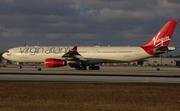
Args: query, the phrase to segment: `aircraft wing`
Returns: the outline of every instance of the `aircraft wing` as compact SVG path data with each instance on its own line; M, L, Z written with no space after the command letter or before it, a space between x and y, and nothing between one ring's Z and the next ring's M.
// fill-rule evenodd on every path
M77 48L77 46L74 46L71 50L63 55L62 58L65 58L67 60L76 60L83 61L87 61L87 59L86 59L78 53Z

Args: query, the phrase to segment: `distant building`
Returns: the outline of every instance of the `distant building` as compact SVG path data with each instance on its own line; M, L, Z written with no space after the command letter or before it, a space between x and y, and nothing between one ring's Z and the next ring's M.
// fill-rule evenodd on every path
M144 65L151 65L166 66L180 66L180 58L178 57L179 58L173 57L150 57L152 58L144 59L143 64Z
M105 63L101 65L106 65L121 66L180 66L180 57L150 57L152 58L142 59L144 60L135 61L127 63Z

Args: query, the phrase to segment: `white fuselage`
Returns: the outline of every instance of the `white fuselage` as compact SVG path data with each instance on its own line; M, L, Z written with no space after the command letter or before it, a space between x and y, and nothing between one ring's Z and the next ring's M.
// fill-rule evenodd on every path
M147 58L153 56L146 52L140 47L102 47L96 46L94 47L78 47L77 52L78 50L78 53L89 61L97 61L93 63L99 63L123 62L128 62L142 59ZM57 58L61 59L62 55L63 55L74 47L70 46L59 46L43 47L35 46L33 47L18 47L7 50L9 51L5 53L3 55L4 59L5 58L12 61L23 62L43 62L48 58Z

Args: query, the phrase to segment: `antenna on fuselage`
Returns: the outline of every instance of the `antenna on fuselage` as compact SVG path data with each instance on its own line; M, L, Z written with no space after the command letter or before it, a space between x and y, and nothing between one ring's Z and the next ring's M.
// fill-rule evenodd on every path
M25 42L25 46L28 47L28 46Z

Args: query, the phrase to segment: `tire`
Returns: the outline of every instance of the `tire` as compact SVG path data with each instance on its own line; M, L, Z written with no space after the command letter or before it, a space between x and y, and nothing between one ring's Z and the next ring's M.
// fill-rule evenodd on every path
M18 66L18 69L21 69L22 67L23 66Z
M99 70L101 68L98 66L94 66L95 71L96 70Z
M93 66L89 66L89 70L93 70Z
M98 66L89 66L89 70L99 70L101 68Z
M82 70L86 70L87 69L86 66L82 66L81 69Z
M43 69L39 68L36 70L40 71Z
M77 70L79 70L82 69L78 66L74 68Z

